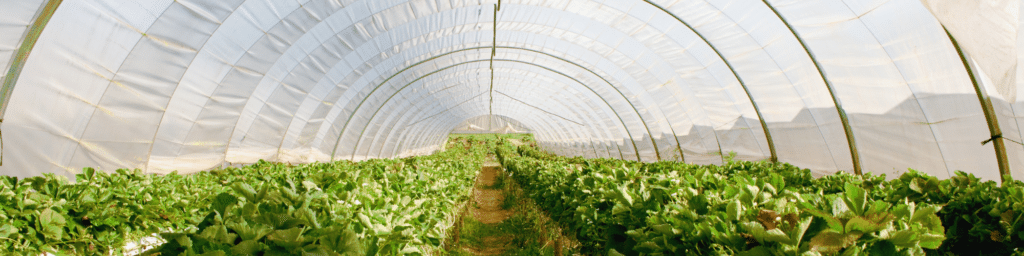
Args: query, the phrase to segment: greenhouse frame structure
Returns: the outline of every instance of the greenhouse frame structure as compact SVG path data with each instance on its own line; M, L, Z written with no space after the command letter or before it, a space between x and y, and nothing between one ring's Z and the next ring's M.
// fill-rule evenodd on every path
M264 159L285 162L348 160L428 154L439 148L450 133L466 120L511 119L531 129L542 148L562 155L715 164L736 153L736 159L790 162L821 174L837 172L898 174L910 167L944 179L958 169L991 180L1024 175L1021 117L1015 110L1024 108L1017 85L1021 83L1020 1L660 0L567 0L563 1L377 0L162 0L140 1L86 0L26 0L0 2L0 66L5 68L0 96L0 132L5 132L1 174L26 177L49 173L70 175L87 166L101 169L138 168L152 173L191 172Z

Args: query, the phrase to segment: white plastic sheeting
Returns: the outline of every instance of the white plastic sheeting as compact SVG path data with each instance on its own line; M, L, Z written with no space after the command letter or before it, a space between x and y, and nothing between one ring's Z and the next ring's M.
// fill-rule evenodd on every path
M35 17L42 8L45 1L41 0L26 0L24 1L12 1L3 3L3 9L0 9L0 35L5 35L0 38L0 67L6 68L0 72L0 82L5 79L12 60L28 32Z
M510 133L530 133L530 130L520 122L509 117L496 115L483 115L477 117L471 118L464 121L455 128L451 133L499 133L503 134Z
M65 0L48 23L17 81L2 124L5 145L2 175L31 176L46 173L74 174L84 166L104 169L139 168L152 173L191 172L263 159L293 163L418 155L434 152L452 130L467 128L473 117L497 115L530 129L543 148L561 154L654 161L673 160L705 164L719 163L732 151L742 160L769 160L773 145L779 159L822 173L854 170L851 149L858 151L863 172L896 174L912 167L943 178L961 170L998 181L999 171L993 144L978 143L990 138L990 131L967 69L942 25L961 41L987 96L991 96L1003 138L1020 141L1023 107L1016 86L1022 83L1020 25L1019 2L984 0L970 17L993 17L983 25L949 13L941 3L927 6L918 0L770 0L606 0L507 0L496 13L497 0L310 0L288 1L254 0ZM5 68L44 1L0 1L0 63ZM1006 150L1014 177L1024 177L1024 146L1008 142ZM855 147L849 146L833 93L848 117ZM978 42L999 43L1000 56Z

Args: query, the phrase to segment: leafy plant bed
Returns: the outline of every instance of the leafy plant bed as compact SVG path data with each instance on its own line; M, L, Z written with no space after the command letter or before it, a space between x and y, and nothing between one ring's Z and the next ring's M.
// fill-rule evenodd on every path
M836 174L816 179L811 177L810 171L785 164L731 161L721 166L703 166L672 162L643 163L623 160L568 158L552 155L527 146L515 148L505 146L498 149L499 159L519 184L523 184L527 194L567 229L575 232L589 254L598 255L926 255L1020 255L1024 233L1021 228L1024 199L1020 182L1006 183L1001 187L992 182L980 182L976 177L961 173L950 179L941 181L913 170L897 179L886 181L884 176Z
M0 255L38 255L45 252L61 255L122 255L126 244L158 233L167 242L143 255L294 255L306 253L322 253L326 255L371 255L422 254L437 250L453 222L452 209L467 199L475 175L486 152L485 147L454 147L434 155L401 159L380 159L356 163L348 162L320 163L295 166L263 162L241 168L230 168L188 175L161 175L143 174L139 171L122 170L109 174L86 168L73 183L60 176L49 175L24 179L3 176L0 183ZM452 142L476 145L480 141L461 139ZM159 233L164 230L179 230L175 233Z

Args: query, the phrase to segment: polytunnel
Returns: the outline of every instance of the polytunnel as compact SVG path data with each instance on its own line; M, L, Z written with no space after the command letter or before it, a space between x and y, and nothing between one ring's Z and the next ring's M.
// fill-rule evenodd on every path
M140 169L148 173L193 172L265 160L294 163L400 157L428 154L440 148L451 131L497 120L532 132L541 148L561 155L648 161L670 160L701 164L720 164L732 153L737 159L787 162L823 174L836 172L898 174L913 168L943 179L960 170L996 181L1004 174L1024 178L1024 147L1022 140L1022 82L1020 1L858 0L544 0L294 0L158 0L136 1L92 0L20 0L0 2L0 66L4 67L0 114L3 144L1 174L26 177L50 173L73 175L84 167Z

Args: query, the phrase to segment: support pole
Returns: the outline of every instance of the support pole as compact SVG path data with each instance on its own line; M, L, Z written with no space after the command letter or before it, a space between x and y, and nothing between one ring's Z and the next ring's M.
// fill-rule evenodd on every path
M861 163L854 134L847 115L830 81L828 80L820 63L810 50L805 41L799 35L787 20L766 0L762 0L777 16L786 26L791 32L801 45L811 60L814 64L819 75L825 84L834 103L846 136L850 152L855 174L862 175L862 170Z
M1005 148L1005 143L1002 139L1002 133L990 97L984 93L978 80L977 75L972 68L965 53L963 52L955 38L943 27L946 33L957 52L971 81L980 102L990 133L991 138L981 143L983 145L992 142L994 147L1001 180L1003 184L1013 180L1010 170L1007 156Z

